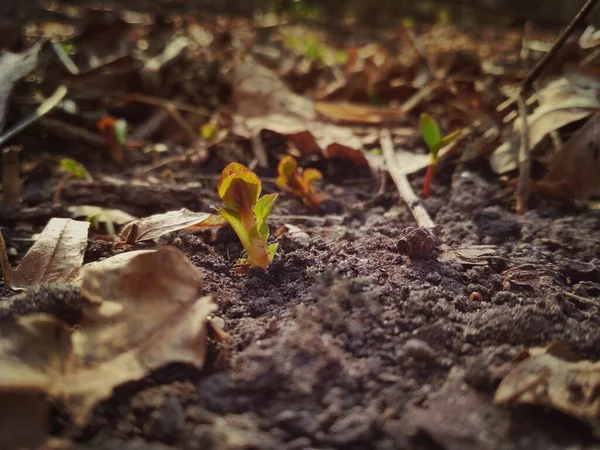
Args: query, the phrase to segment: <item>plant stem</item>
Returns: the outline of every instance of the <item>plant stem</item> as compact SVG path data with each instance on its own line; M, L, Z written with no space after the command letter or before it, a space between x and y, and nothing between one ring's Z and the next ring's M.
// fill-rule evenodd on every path
M424 181L423 190L423 198L428 198L430 193L430 187L435 169L435 164L431 162L427 168L427 169Z

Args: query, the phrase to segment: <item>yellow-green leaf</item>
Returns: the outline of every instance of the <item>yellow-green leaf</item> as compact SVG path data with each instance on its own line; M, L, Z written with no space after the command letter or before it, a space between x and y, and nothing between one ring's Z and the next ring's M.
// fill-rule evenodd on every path
M91 177L89 173L83 165L73 159L69 158L62 158L60 164L60 165L63 170L76 178L81 179L91 180Z
M439 128L436 121L427 113L421 113L419 120L419 127L424 140L427 146L432 154L436 155L440 148L441 136Z

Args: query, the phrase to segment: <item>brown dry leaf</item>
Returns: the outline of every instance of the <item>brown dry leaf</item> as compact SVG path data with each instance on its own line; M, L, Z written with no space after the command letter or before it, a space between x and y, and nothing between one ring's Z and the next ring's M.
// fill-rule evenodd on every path
M489 259L493 258L497 247L493 245L473 245L469 246L453 248L445 248L438 258L440 261L460 263L464 265L477 266L487 265L489 263Z
M121 238L126 240L135 224L138 228L136 242L150 240L154 240L168 233L184 229L195 230L214 228L227 225L227 222L219 215L193 212L185 208L175 211L171 211L166 213L153 215L127 224L122 230L120 234Z
M384 108L340 102L322 102L315 102L315 110L321 117L331 121L347 123L380 125L383 124L392 124L406 121L406 115L402 110L391 108Z
M105 270L116 270L121 269L128 264L131 260L139 255L153 253L157 251L157 249L148 249L146 250L135 250L117 254L100 261L95 261L84 265L83 268L91 268ZM75 285L80 285L83 278L83 271L81 271L79 275L71 283Z
M538 192L556 197L571 199L586 199L595 194L600 194L600 113L596 113L569 139L561 149L553 154L549 163L549 171L545 176L536 186Z
M496 390L494 401L497 405L508 406L523 404L527 404L550 407L576 418L591 425L596 433L600 433L600 398L597 394L600 387L600 362L585 361L573 362L568 362L546 353L528 358L516 366L504 379Z
M530 148L535 148L548 134L576 121L583 119L600 110L600 100L598 96L597 84L594 80L579 77L576 84L565 76L550 83L538 92L538 99L540 106L528 117ZM491 166L499 174L514 170L518 167L516 154L508 149L511 144L507 142L496 149L490 159ZM515 123L515 131L520 130L521 120L517 119ZM514 154L514 159L507 162L507 157Z
M322 152L327 158L340 157L348 158L359 164L368 164L363 152L361 140L348 128L320 122L317 118L314 104L311 100L293 93L274 73L252 61L247 61L240 64L235 71L233 87L233 100L236 108L233 123L234 133L249 139L264 130L268 130L284 135L305 155Z
M61 281L70 282L77 277L82 266L84 254L87 244L89 222L77 221L71 219L57 218L52 218L42 232L39 237L27 253L17 268L12 274L10 287L16 290L42 283L48 283Z
M115 268L85 267L81 290L86 299L79 327L74 331L52 316L41 314L28 315L3 325L0 337L0 392L42 392L65 403L72 415L74 422L79 425L85 424L93 407L101 401L109 397L116 386L143 378L152 371L171 363L189 363L200 369L204 364L206 353L207 317L218 309L210 297L201 297L202 275L198 268L192 265L177 248L166 247L154 252L138 255L125 266Z

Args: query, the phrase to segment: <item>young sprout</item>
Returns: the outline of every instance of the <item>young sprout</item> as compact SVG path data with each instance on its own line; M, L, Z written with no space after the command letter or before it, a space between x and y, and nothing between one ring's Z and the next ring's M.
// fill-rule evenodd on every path
M75 160L70 158L62 158L60 162L61 169L75 178L85 180L91 181L92 177L83 165Z
M241 164L237 163L230 163L222 172L218 188L218 194L224 206L217 210L221 216L231 225L241 242L247 254L248 258L242 262L250 266L256 266L266 269L269 263L273 258L277 250L278 244L267 245L269 234L269 227L266 221L267 217L275 203L278 193L270 194L260 197L261 189L261 182L257 175Z
M305 204L314 210L318 210L321 201L320 197L312 186L312 182L322 179L322 175L320 171L310 168L303 170L299 169L297 162L294 157L288 155L281 159L278 165L278 176L275 182L280 188L291 192L300 197Z
M430 152L430 163L427 169L423 189L423 195L425 198L429 196L430 190L430 186L438 159L439 151L454 140L463 130L458 130L442 137L438 124L428 113L421 113L419 120L419 128L426 144Z

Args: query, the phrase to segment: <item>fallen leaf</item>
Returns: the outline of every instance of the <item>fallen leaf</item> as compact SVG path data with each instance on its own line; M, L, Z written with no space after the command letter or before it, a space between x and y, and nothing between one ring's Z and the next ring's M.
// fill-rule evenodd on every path
M4 51L0 53L0 131L4 129L8 101L11 93L16 83L25 76L37 67L38 63L38 55L41 48L41 43L35 45L25 52L20 54Z
M318 121L314 103L310 100L294 93L271 71L251 61L246 61L238 66L235 72L233 87L233 99L235 107L235 114L233 118L233 132L238 135L250 139L265 129L286 136L303 155L321 153L328 158L345 157L359 164L369 164L363 152L362 143L351 129Z
M438 258L440 261L449 262L453 262L465 265L476 266L488 265L489 259L493 258L496 251L497 247L493 245L469 245L471 246L456 247L450 248L452 247L445 248Z
M171 363L189 363L200 369L204 364L206 353L207 317L218 309L210 297L201 297L202 275L199 269L192 265L177 248L165 247L157 251L136 256L126 266L114 268L88 267L84 269L81 291L86 300L79 326L75 331L54 317L44 314L35 314L21 317L15 321L4 323L0 337L0 392L16 392L45 393L66 405L77 425L85 425L93 407L110 396L116 386L143 378L152 371Z
M95 217L100 222L107 222L109 221L116 225L122 225L137 219L138 218L118 209L102 208L104 207L89 205L75 205L68 208L69 210L75 218L82 218Z
M136 250L120 253L99 261L95 261L84 265L83 268L91 268L105 270L116 270L121 269L128 264L131 260L139 255L153 253L159 250L155 249L149 249L147 250ZM83 277L82 270L79 274L72 282L72 284L77 285L81 284Z
M120 234L121 238L126 240L134 224L138 227L136 242L150 240L154 240L168 233L184 229L195 230L214 228L226 225L228 224L221 216L207 213L196 213L185 208L161 214L158 214L137 220L126 225L122 230Z
M573 362L568 362L547 353L530 357L516 366L502 381L496 391L494 399L495 404L502 406L510 406L526 404L548 407L558 410L590 425L596 433L600 433L600 398L597 394L600 387L600 362L585 361Z
M579 78L577 84L565 76L551 82L537 93L539 105L527 118L529 131L529 146L532 150L549 134L569 124L585 118L600 110L600 101L594 80L586 80ZM516 169L518 165L516 154L510 150L510 142L505 142L492 153L491 160L491 167L499 173L504 173ZM519 118L514 122L515 132L521 128L521 119ZM511 154L515 156L511 164L507 160Z
M84 254L86 248L89 223L70 219L58 218L52 218L42 232L39 237L27 253L17 268L13 271L10 285L13 290L21 289L41 283L49 283L61 281L70 282L76 278L82 266Z
M563 147L552 155L549 164L549 170L542 180L536 184L536 192L568 199L586 199L596 194L600 194L600 113L596 113L567 141Z

